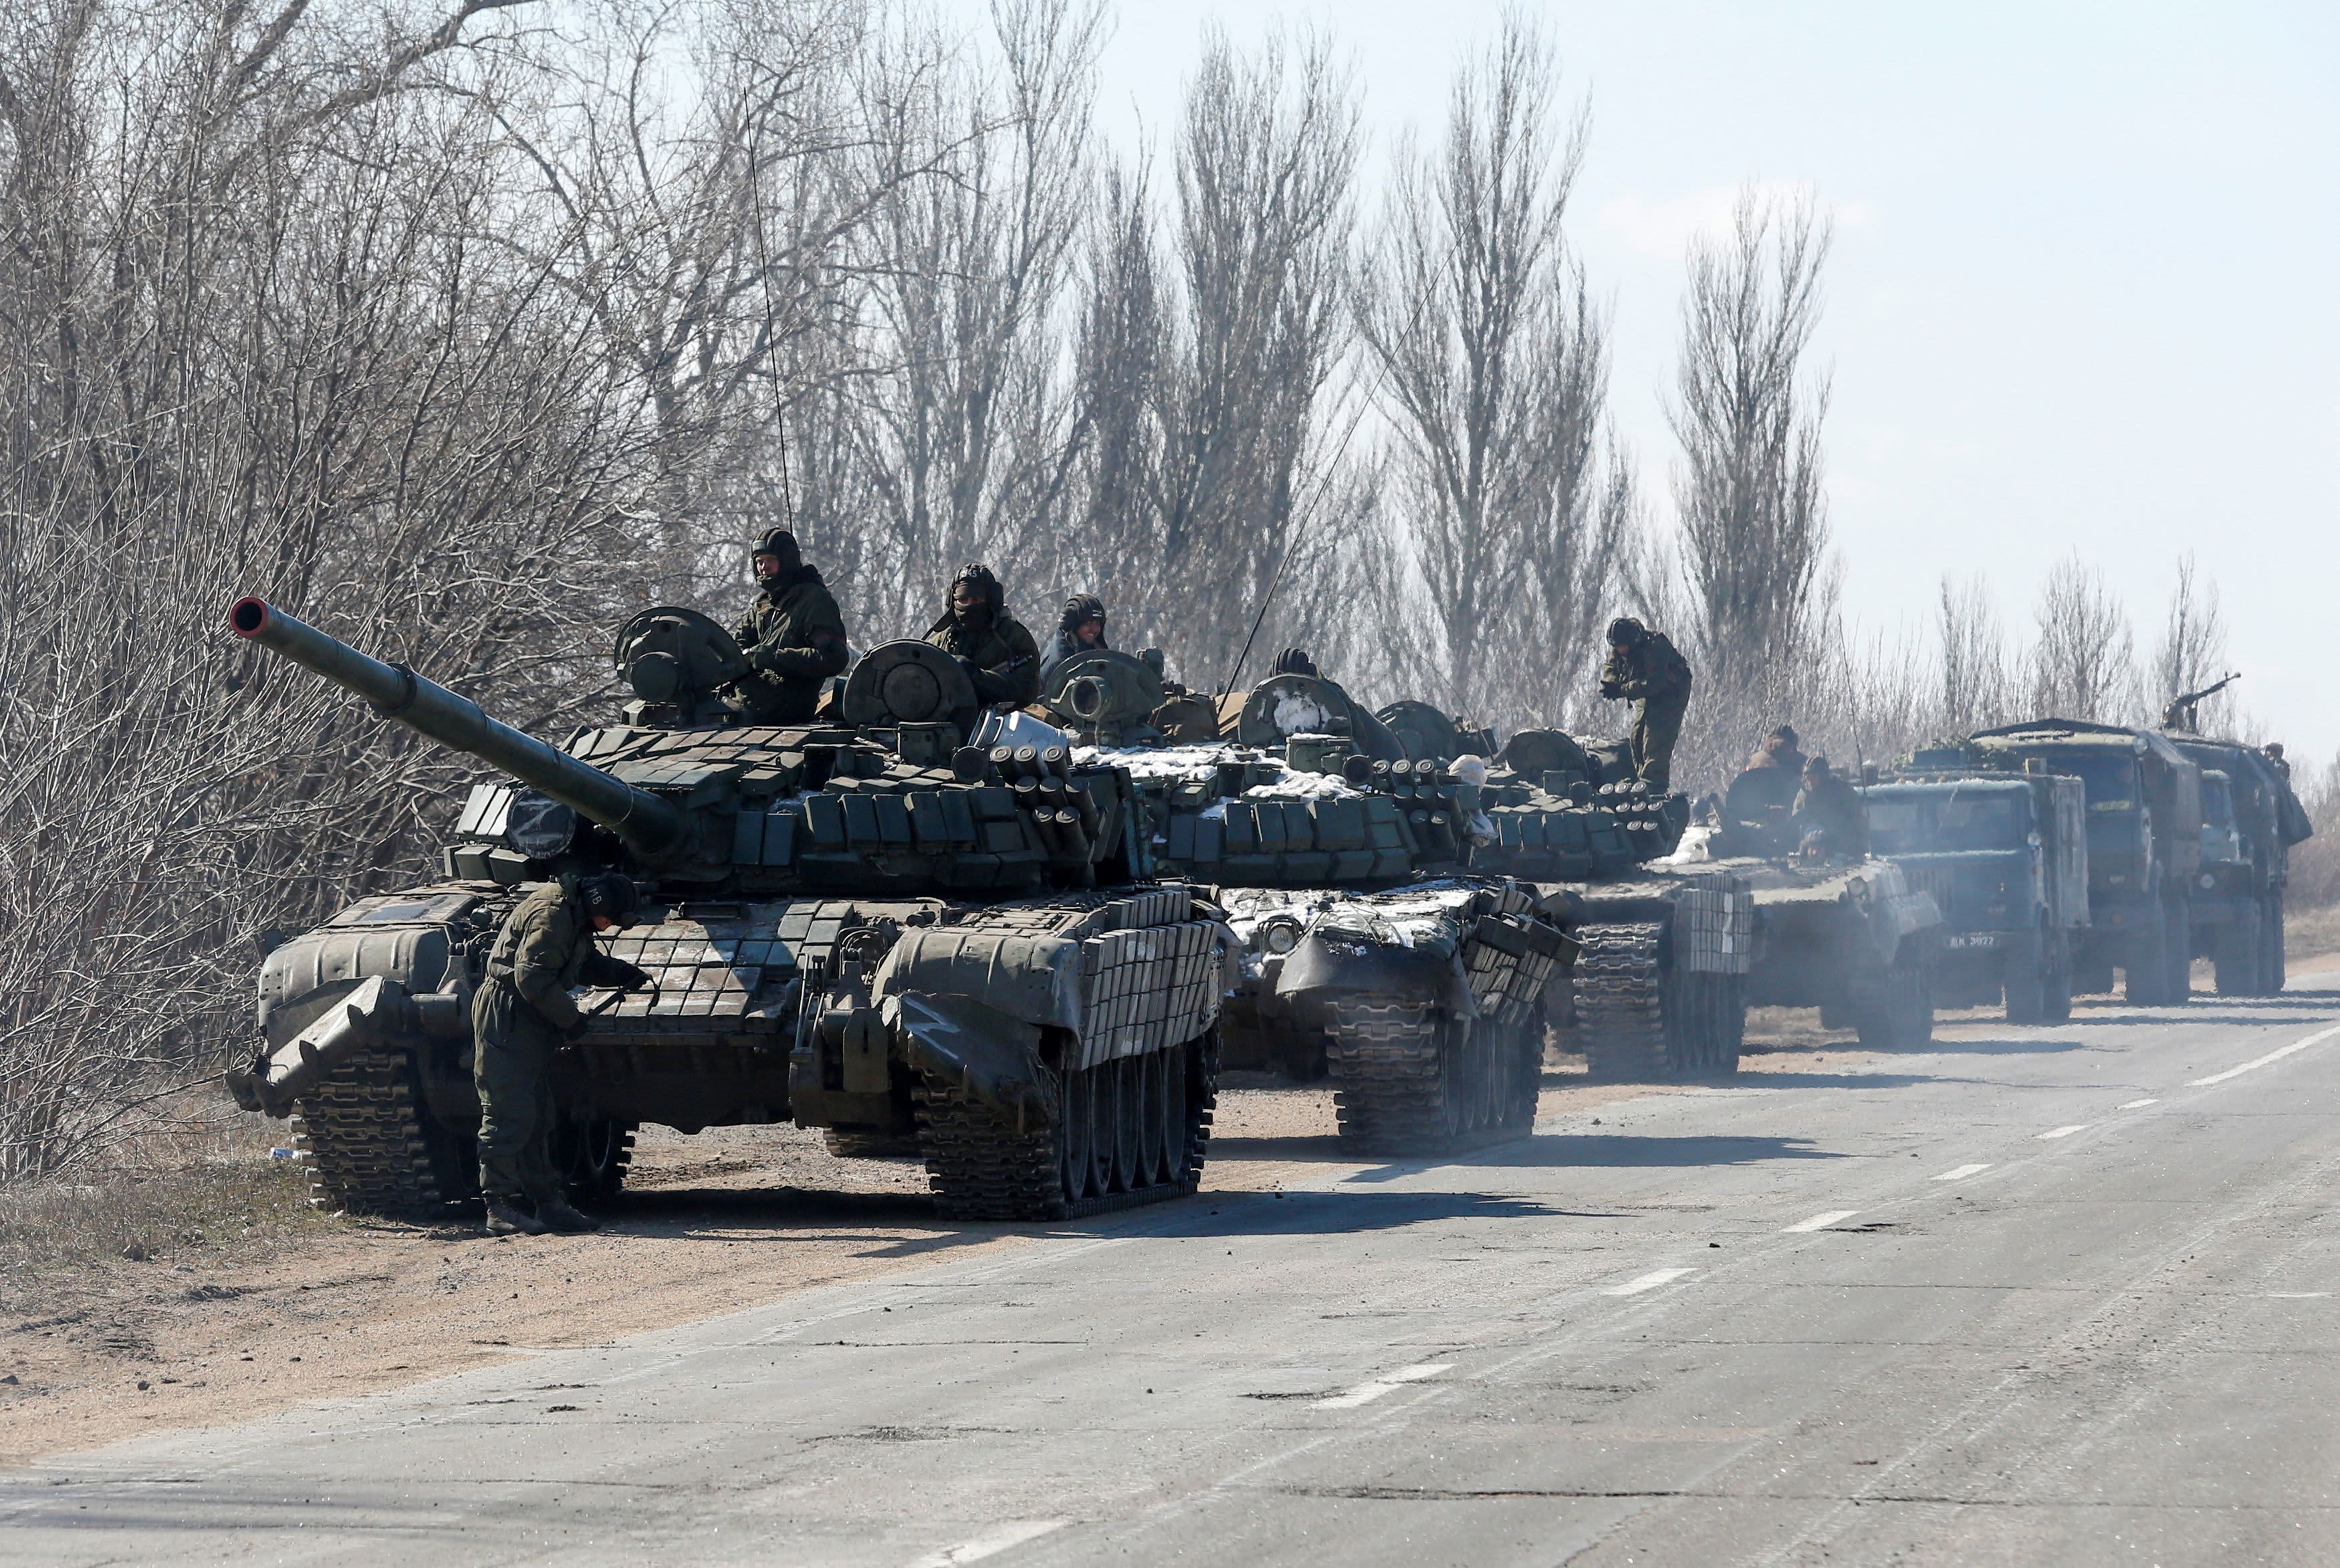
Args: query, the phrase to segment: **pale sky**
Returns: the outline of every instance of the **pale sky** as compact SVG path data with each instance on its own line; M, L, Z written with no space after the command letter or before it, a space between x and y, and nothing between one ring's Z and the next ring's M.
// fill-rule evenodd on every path
M1847 600L1872 631L1929 614L1942 573L1986 570L2008 623L2023 627L2048 563L2070 550L2104 567L2127 601L2141 653L2154 642L2178 555L2191 548L2222 591L2244 702L2305 758L2340 750L2331 613L2340 557L2340 4L2309 3L1760 4L1543 2L1527 6L1558 47L1567 98L1589 97L1593 126L1569 230L1596 289L1614 308L1614 409L1658 501L1673 448L1659 403L1672 368L1684 242L1748 181L1808 186L1838 219L1819 354L1834 373L1827 440L1834 535L1847 563ZM1453 62L1495 28L1493 0L1348 0L1281 4L1124 0L1104 61L1099 130L1125 152L1153 141L1160 172L1203 25L1215 20L1240 43L1276 25L1326 33L1351 58L1377 154L1409 123L1438 133Z

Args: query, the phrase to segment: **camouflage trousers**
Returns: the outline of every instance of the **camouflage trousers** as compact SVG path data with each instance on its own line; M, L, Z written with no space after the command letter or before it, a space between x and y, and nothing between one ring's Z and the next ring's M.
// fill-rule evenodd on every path
M1687 701L1658 703L1644 701L1637 704L1629 739L1630 754L1637 777L1656 792L1664 793L1670 786L1671 762L1681 729Z
M490 979L483 982L474 997L475 1081L482 1113L478 1142L481 1192L491 1198L540 1200L557 1194L562 1183L553 1158L556 1120L550 1068L560 1037L507 981Z

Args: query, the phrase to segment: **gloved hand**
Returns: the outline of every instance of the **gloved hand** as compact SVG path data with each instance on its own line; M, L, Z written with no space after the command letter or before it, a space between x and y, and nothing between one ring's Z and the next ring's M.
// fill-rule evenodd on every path
M1606 700L1617 700L1623 695L1621 683L1613 679L1601 681L1600 687L1600 695Z

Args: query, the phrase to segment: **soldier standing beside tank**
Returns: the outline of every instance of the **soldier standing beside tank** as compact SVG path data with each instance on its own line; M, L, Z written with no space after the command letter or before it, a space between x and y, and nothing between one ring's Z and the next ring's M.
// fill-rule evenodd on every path
M1628 700L1635 704L1629 752L1638 778L1652 790L1662 794L1669 788L1671 763L1691 694L1693 674L1665 635L1651 630L1631 616L1613 620L1608 633L1610 654L1601 676L1600 692L1604 700Z
M1797 831L1807 837L1814 833L1822 833L1831 853L1853 859L1864 858L1869 853L1869 838L1864 801L1849 780L1830 767L1825 756L1814 756L1806 763L1802 775L1802 786L1795 797L1791 815Z
M850 656L841 613L817 569L802 561L795 537L786 529L773 528L763 534L751 557L760 592L741 620L735 635L752 669L731 686L739 706L748 719L762 724L806 724L814 719L823 682L844 671Z
M586 1023L569 991L580 984L637 989L649 979L643 970L600 952L590 936L630 922L638 899L630 880L610 872L587 878L564 877L524 897L504 922L491 952L484 979L474 997L475 1080L483 1114L477 1145L488 1236L593 1231L597 1224L566 1202L553 1156L555 1120L551 1077L552 1057L562 1039L580 1038Z
M1039 685L1045 691L1055 670L1067 659L1085 653L1108 649L1106 635L1106 608L1100 597L1087 594L1075 594L1067 598L1058 631L1041 658L1038 669Z
M946 613L931 626L925 641L960 659L973 680L979 701L992 707L1022 707L1036 700L1040 687L1038 645L1026 628L1006 613L1002 586L987 566L970 563L953 578L946 595Z

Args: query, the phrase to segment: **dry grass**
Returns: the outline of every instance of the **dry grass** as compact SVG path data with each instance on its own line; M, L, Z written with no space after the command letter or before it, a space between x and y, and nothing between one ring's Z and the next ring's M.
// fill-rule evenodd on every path
M0 1308L15 1309L56 1287L66 1275L104 1274L114 1266L173 1261L202 1249L245 1261L272 1253L285 1243L338 1228L342 1223L309 1208L306 1177L299 1161L273 1154L291 1147L288 1126L243 1115L216 1091L203 1090L165 1109L146 1131L108 1152L103 1165L82 1169L61 1181L20 1184L0 1190Z
M2340 902L2303 909L2291 907L2285 911L2285 945L2288 963L2295 967L2300 959L2340 953Z

